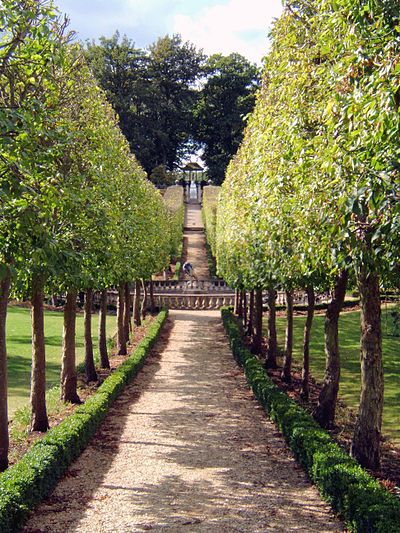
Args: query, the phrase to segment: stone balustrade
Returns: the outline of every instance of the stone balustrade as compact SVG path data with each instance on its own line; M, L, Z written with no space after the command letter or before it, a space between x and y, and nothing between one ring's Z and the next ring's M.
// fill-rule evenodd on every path
M163 295L155 295L155 302L157 306L171 309L182 310L218 310L223 306L234 305L234 295L228 294L219 295L203 294L182 294L178 295L168 294Z
M156 304L161 306L165 305L171 309L216 309L226 305L234 305L234 291L228 287L224 281L217 280L182 281L172 280L167 281L154 281L154 296ZM296 291L294 294L294 304L307 305L307 297L305 291ZM108 290L108 303L116 306L118 294L116 290ZM276 298L276 305L286 305L285 291L278 291ZM320 303L330 301L330 294L316 295L316 301ZM268 303L268 291L263 291L263 301L265 307ZM95 297L95 303L98 303L98 294Z
M168 280L164 281L153 281L153 286L154 294L175 292L179 293L193 290L203 292L213 292L217 291L222 292L235 292L228 287L225 281L221 280L195 280L191 281L177 280Z

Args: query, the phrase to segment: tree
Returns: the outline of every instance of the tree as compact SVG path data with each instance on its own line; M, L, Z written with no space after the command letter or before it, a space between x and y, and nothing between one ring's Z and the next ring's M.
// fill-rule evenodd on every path
M205 58L202 52L197 50L191 42L183 42L180 35L161 37L149 47L149 77L158 94L158 100L153 111L157 113L158 123L158 130L155 135L158 149L158 159L157 164L164 164L169 170L173 170L177 163L185 153L185 147L189 143L192 132L192 118L193 108L197 95L195 86L203 72L203 65Z
M287 2L285 12L272 30L273 46L265 61L263 83L255 110L249 121L241 147L229 167L221 195L220 233L218 240L219 268L235 283L267 286L269 280L284 288L315 286L324 290L334 287L336 296L328 309L326 335L327 367L326 386L330 385L326 423L332 423L337 393L340 364L337 347L338 318L347 278L356 281L361 297L361 387L360 408L352 445L352 454L362 465L375 468L379 465L379 448L383 401L383 376L381 343L379 285L382 278L389 280L396 269L399 239L398 164L399 101L397 57L399 52L398 23L394 2L362 2L355 0L340 2L299 0ZM224 226L232 221L233 230Z
M13 2L3 2L1 11L2 23L1 104L1 121L3 129L1 187L5 193L2 197L1 237L2 243L2 262L18 276L13 289L15 293L31 294L32 306L32 347L33 351L31 400L32 406L32 429L42 431L47 429L48 423L45 405L45 352L43 322L43 292L47 277L57 265L62 239L55 223L55 213L61 212L66 198L60 191L60 186L54 166L55 158L54 146L65 141L65 133L57 123L60 104L66 93L57 85L58 72L62 72L66 64L65 45L69 38L64 22L58 20L50 2L34 2L28 0L17 5Z
M256 65L252 64L241 55L233 53L227 56L216 54L208 58L205 70L205 82L200 92L198 101L195 108L195 126L196 130L195 139L204 145L204 159L209 171L210 178L217 184L222 183L228 163L236 152L242 140L246 117L253 110L255 102L255 94L258 87L258 71Z
M197 93L194 86L202 73L204 57L191 43L182 41L179 35L161 37L146 50L137 49L127 37L120 39L118 32L111 39L101 38L98 44L93 42L86 44L86 57L93 72L100 85L106 92L111 103L118 114L121 128L129 143L131 150L149 175L157 167L161 165L171 170L175 167L189 140L192 133L192 110Z
M7 376L7 353L6 338L5 334L6 328L7 308L10 285L10 271L7 267L2 275L0 287L0 471L5 470L8 466L8 453L9 447L8 424L8 414L7 385L8 381Z
M8 450L9 446L8 427L6 326L7 308L12 276L15 272L15 265L22 253L23 247L20 233L14 234L15 227L20 223L24 224L24 214L26 207L24 196L24 185L21 181L18 165L10 149L14 143L14 139L23 131L25 124L32 119L33 103L40 93L36 85L36 79L41 77L45 71L44 65L51 57L49 48L50 42L45 36L48 23L53 17L52 9L44 2L27 1L16 10L15 2L5 0L2 4L0 15L1 36L0 59L0 114L2 149L0 164L1 201L2 215L0 221L0 335L0 470L4 470L8 465ZM35 64L31 63L31 57L39 52L44 55ZM37 42L32 38L36 32ZM40 106L36 109L40 116Z

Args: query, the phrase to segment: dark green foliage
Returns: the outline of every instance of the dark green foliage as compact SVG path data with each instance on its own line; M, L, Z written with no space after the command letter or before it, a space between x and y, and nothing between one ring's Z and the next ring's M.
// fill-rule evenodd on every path
M196 140L204 144L204 153L203 158L208 168L208 174L215 184L220 184L224 179L226 167L238 148L242 140L246 116L253 110L255 102L255 94L258 87L258 74L257 67L242 56L236 53L226 56L216 54L209 57L206 66L206 82L200 94L195 111Z
M110 101L118 114L121 128L128 141L133 152L154 183L165 183L165 169L173 170L181 159L199 145L204 147L204 160L209 169L209 174L215 183L222 183L227 164L235 153L242 139L246 116L252 111L255 103L255 95L259 82L257 67L238 54L224 56L217 54L207 58L189 42L183 42L179 35L161 37L146 50L136 48L133 42L126 37L121 38L117 32L111 39L101 37L98 42L87 43L85 51L87 61L100 86L105 90Z
M100 423L104 418L110 406L127 383L134 377L143 365L147 355L154 343L167 316L167 311L163 309L151 326L147 335L139 344L132 355L112 374L108 377L93 396L76 409L74 413L48 432L44 438L36 442L16 465L0 475L0 533L6 533L18 531L32 509L49 494L59 479L65 472L72 461L78 457L96 431Z
M221 312L224 324L235 359L244 369L248 382L257 398L271 417L278 425L294 453L324 497L343 517L349 530L361 533L400 533L400 501L386 490L339 447L331 438L327 432L320 428L313 418L293 401L273 383L267 375L261 363L242 343L240 330L233 313L224 307Z
M117 32L111 39L100 37L99 42L86 43L86 58L93 73L100 85L106 92L108 97L119 117L121 129L128 140L132 151L148 174L161 165L165 168L172 170L183 153L192 133L192 110L198 93L194 86L202 74L205 56L189 42L183 42L179 35L161 37L146 50L135 48L135 44L126 37L121 38ZM159 180L156 173L155 180Z

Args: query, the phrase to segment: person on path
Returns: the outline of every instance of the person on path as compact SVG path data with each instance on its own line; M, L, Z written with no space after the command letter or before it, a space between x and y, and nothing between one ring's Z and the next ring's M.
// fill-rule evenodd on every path
M191 263L187 261L183 264L183 270L186 275L190 277L191 282L194 278L196 281L198 280L196 275L195 275L193 267Z

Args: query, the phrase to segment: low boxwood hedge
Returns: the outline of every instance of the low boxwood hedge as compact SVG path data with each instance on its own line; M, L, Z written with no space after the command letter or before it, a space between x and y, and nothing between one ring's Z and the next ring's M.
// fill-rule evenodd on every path
M73 460L78 457L96 431L100 423L105 417L110 406L125 386L138 372L143 365L150 349L153 345L167 316L167 310L162 310L150 327L146 337L140 342L131 356L103 382L94 395L57 426L48 431L46 435L32 446L19 462L0 475L0 533L6 533L18 531L26 519L30 511L39 503L46 498Z
M366 533L400 533L400 500L391 494L363 469L344 451L333 440L327 432L323 430L309 414L292 400L272 382L266 373L262 363L243 345L239 326L231 310L224 307L221 312L223 321L235 359L243 367L248 382L257 398L273 420L277 423L299 462L303 465L310 478L319 489L322 495L343 518L350 531Z

